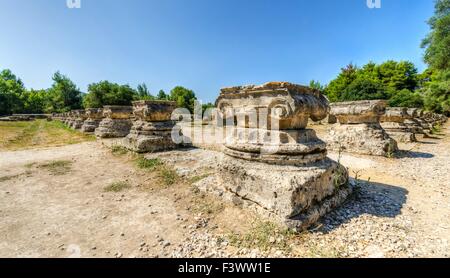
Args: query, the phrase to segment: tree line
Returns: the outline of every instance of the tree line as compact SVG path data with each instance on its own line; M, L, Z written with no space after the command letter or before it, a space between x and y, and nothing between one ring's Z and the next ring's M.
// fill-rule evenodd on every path
M102 81L88 85L88 93L83 93L67 76L57 72L52 76L53 83L51 87L47 89L36 90L32 89L26 89L22 80L12 73L11 70L5 69L0 72L0 115L21 114L48 113L61 113L76 109L91 108L100 108L106 105L131 105L132 101L139 100L167 100L176 101L178 106L186 108L193 112L195 102L197 98L194 91L181 86L176 86L167 95L164 90L160 90L156 96L152 95L145 83L141 84L134 88L128 85L122 85L107 81ZM204 104L207 106L212 104Z
M421 47L425 49L424 60L429 68L420 74L412 62L404 61L389 61L379 64L371 62L361 67L351 64L341 69L339 75L327 85L323 87L318 81L311 81L310 86L322 90L328 97L331 102L376 99L386 99L391 107L416 107L439 113L450 115L450 0L436 0L434 16L428 21L431 31L422 42Z

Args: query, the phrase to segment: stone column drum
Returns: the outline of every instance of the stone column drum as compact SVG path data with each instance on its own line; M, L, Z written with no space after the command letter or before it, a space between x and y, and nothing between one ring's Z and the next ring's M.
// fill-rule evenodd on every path
M407 109L407 116L408 114L409 118L405 119L404 123L412 133L417 134L425 134L425 132L421 125L420 120L419 122L420 109L416 108L411 108Z
M75 120L71 123L71 127L74 129L81 129L81 128L84 123L84 122L87 118L87 116L85 110L75 110L74 112L75 116Z
M71 110L73 111L70 111L67 119L66 124L71 128L73 125L76 119L76 115L75 110Z
M405 119L411 119L407 112L407 108L401 107L390 107L386 109L385 114L381 116L381 125L385 131L389 134L390 137L394 139L398 142L406 142L404 143L412 142L417 142L415 135L409 129L405 123Z
M334 115L337 119L339 123L330 128L329 132L326 139L329 148L338 151L342 151L367 155L387 156L398 150L397 142L391 138L383 129L380 124L380 117L384 114L386 107L386 102L381 100L357 101L335 103L331 104L330 115Z
M104 106L103 111L103 119L100 123L98 128L96 128L95 133L96 137L101 138L119 138L127 136L129 134L132 124L132 106Z
M351 192L348 182L348 173L344 167L327 157L326 144L317 137L314 130L306 128L309 118L315 122L325 118L329 109L328 101L319 91L306 87L285 82L272 82L258 86L254 85L224 88L216 102L216 106L225 118L229 118L230 109L235 113L237 125L226 140L223 157L218 163L219 173L218 185L224 187L230 199L239 204L251 207L271 216L288 227L299 231L308 227L333 208L341 204ZM252 117L256 110L258 117Z
M95 132L95 129L99 127L99 125L103 118L103 109L99 108L87 108L86 111L87 118L84 122L81 128L81 131L85 133L91 133Z
M133 112L135 120L129 134L124 138L123 143L125 147L133 151L141 153L148 152L153 152L174 149L178 146L171 138L171 132L177 122L171 120L172 113L176 108L176 102L168 101L135 101L133 104Z

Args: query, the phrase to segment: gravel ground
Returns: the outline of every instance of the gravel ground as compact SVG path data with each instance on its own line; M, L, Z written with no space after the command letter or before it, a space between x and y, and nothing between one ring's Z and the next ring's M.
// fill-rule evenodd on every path
M436 139L421 139L420 143L399 146L404 150L396 159L345 154L339 159L350 171L355 192L345 204L322 219L318 225L299 235L289 233L256 214L199 191L196 183L213 183L218 152L200 149L190 149L146 155L159 158L174 168L179 177L177 183L168 187L161 186L158 173L139 170L126 157L117 157L97 142L86 143L56 148L0 153L0 214L2 218L0 229L0 257L65 257L78 254L76 248L81 248L81 257L322 257L450 257L450 126L450 122ZM72 162L71 170L63 176L56 176L39 167L41 162L67 160ZM104 187L115 181L127 181L131 187L121 192L104 192ZM330 157L338 160L338 155L330 152Z

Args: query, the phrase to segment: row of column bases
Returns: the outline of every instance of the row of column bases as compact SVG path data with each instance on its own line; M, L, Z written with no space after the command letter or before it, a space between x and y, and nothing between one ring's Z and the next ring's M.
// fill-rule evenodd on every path
M444 116L423 112L418 109L394 108L386 108L386 102L379 100L338 103L330 105L325 96L319 91L308 87L285 82L271 82L261 85L252 85L223 88L216 102L216 106L220 114L231 108L239 115L245 115L250 111L267 111L267 122L278 121L276 130L269 129L265 126L251 126L248 121L239 122L223 145L217 164L216 180L203 189L210 192L220 192L219 195L243 206L255 209L271 219L297 231L301 231L309 227L321 217L344 202L353 190L346 168L336 161L331 160L327 155L327 148L369 155L388 155L398 149L396 140L403 141L414 141L414 134L421 133L427 134L435 124L441 124L447 120ZM73 128L79 128L84 132L94 133L100 138L124 137L123 143L125 147L137 152L150 152L170 150L181 146L172 140L171 134L177 122L171 120L172 113L176 108L176 103L167 101L138 101L133 103L133 107L121 106L106 106L102 109L89 109L54 115L54 119L62 121ZM324 121L333 122L333 118L336 122L331 128L326 139L327 143L318 138L315 131L307 128L308 123Z

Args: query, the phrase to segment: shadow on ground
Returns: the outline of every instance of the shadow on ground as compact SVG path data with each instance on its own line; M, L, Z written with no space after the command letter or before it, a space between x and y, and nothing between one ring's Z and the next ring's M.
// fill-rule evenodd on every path
M356 181L351 178L352 184L355 184L354 192L342 206L323 217L320 222L321 227L318 229L312 229L324 233L329 232L350 221L351 219L356 218L364 214L367 214L379 217L394 218L401 213L401 210L406 202L408 191L402 187L380 183L367 181Z
M421 152L413 151L406 151L402 150L397 152L396 151L395 158L433 158L434 156L433 154Z

